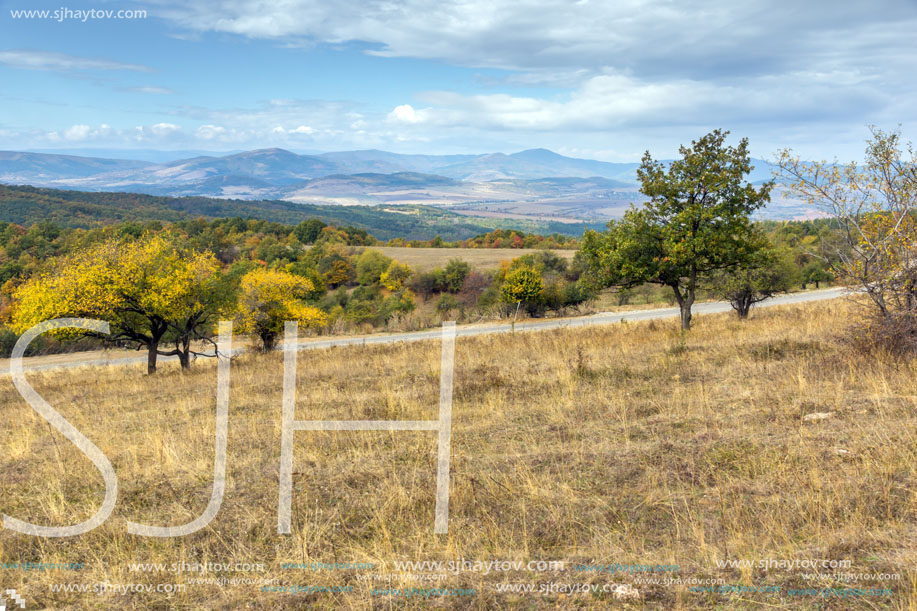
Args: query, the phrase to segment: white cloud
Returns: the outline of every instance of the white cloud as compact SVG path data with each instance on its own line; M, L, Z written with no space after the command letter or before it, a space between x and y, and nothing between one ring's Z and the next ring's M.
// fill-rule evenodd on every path
M829 79L820 82L807 73L792 73L781 79L762 77L721 84L685 79L654 82L620 74L605 74L589 78L567 96L549 99L511 95L506 93L466 95L442 91L428 92L418 96L430 106L419 113L410 106L403 104L390 113L389 118L409 124L424 122L436 126L473 126L483 129L531 131L586 130L614 130L628 126L651 125L655 126L713 124L752 120L756 122L789 121L798 116L811 115L813 121L833 120L854 112L867 112L884 104L884 98L859 87L857 82L842 83Z
M739 74L762 70L783 70L798 64L802 52L822 64L852 60L873 69L882 69L874 60L880 57L893 61L915 57L911 34L917 27L917 7L907 0L877 0L869 5L818 0L802 3L795 0L776 0L766 3L743 3L730 0L688 0L679 3L638 0L573 4L566 0L422 0L339 0L331 4L306 0L161 0L158 14L191 30L227 32L254 38L301 39L305 41L334 44L358 41L371 44L369 52L377 55L434 59L467 66L559 71L594 70L610 67L642 73L679 74L696 79L700 73Z
M126 71L149 72L150 68L141 65L125 63L105 59L81 57L60 53L36 50L18 49L0 51L0 64L15 68L67 72L92 71Z
M423 112L418 112L410 105L404 104L396 107L388 114L388 119L392 121L410 124L415 124L424 121Z
M203 125L198 127L195 133L197 137L206 140L211 140L224 135L227 131L225 127L214 125Z
M53 142L60 142L62 139L69 142L82 142L90 140L104 140L116 135L117 131L107 124L102 124L97 127L93 127L85 124L74 124L60 133L57 131L51 131L32 135Z
M85 140L89 135L91 130L90 126L81 124L79 125L74 125L64 131L63 136L66 140L76 141L81 140Z
M152 134L156 136L167 136L176 132L182 129L177 125L170 123L159 123L149 127Z
M301 125L289 131L292 134L296 134L311 135L315 133L315 131L311 126Z
M830 148L830 142L856 142L864 123L893 125L917 120L911 100L917 96L917 83L911 77L917 67L913 32L917 30L917 4L909 0L877 0L871 4L781 0L761 4L721 0L578 2L555 0L338 0L332 4L303 0L158 0L159 15L193 32L218 31L251 38L279 40L283 46L305 48L320 44L357 48L376 56L421 58L464 67L500 69L477 76L473 88L455 92L405 92L405 102L387 113L343 122L340 109L328 102L317 119L310 118L316 142L333 133L365 132L365 146L408 139L500 145L509 131L530 147L567 142L574 133L589 150L607 150L595 139L656 137L651 130L666 130L673 139L683 126L696 137L711 127L724 127L772 143L779 130L793 138L782 145L800 143L808 134L829 140L811 143ZM260 113L285 126L295 125L296 101L279 100L256 113L242 110L251 132L263 129L254 116ZM230 119L205 119L232 126ZM418 82L406 79L406 89Z

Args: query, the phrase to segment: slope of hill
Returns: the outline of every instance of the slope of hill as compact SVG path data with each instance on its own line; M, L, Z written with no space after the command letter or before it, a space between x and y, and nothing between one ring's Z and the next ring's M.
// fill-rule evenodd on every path
M0 182L6 182L12 179L54 180L64 178L83 178L88 176L120 171L134 170L148 166L148 162L126 159L108 159L67 155L30 153L10 151L0 151Z
M372 149L366 150L331 152L318 155L318 157L336 163L341 173L391 173L409 171L424 173L437 173L438 169L474 159L478 155L439 155L401 154Z
M639 164L631 163L619 164L565 157L544 149L533 149L509 155L498 153L483 155L464 162L437 169L438 173L450 177L473 181L513 178L522 179L533 179L551 177L599 177L617 179L624 179L631 183L635 182L631 178Z
M432 239L436 234L447 240L464 239L490 231L497 227L547 234L579 235L585 226L551 222L515 221L498 221L491 219L476 219L428 206L325 206L273 200L256 201L189 197L177 198L134 193L69 191L23 186L0 185L0 221L28 225L43 220L50 220L63 227L89 227L124 221L175 221L200 217L218 218L241 216L294 224L310 218L318 218L330 224L358 227L383 240L401 237L408 239Z

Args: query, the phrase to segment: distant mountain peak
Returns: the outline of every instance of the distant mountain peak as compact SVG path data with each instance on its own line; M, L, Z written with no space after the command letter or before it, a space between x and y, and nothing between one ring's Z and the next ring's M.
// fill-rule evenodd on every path
M515 153L509 156L519 159L543 161L547 161L563 159L570 159L548 149L542 148L534 148L525 150Z
M226 156L229 157L249 157L271 155L271 156L298 157L301 156L283 148L273 147L275 148L257 149Z

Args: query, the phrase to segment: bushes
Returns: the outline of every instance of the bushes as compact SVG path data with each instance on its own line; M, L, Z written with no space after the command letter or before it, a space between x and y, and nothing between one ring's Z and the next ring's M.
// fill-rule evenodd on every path
M858 324L850 328L850 335L853 346L862 352L871 355L878 353L886 353L893 357L907 359L917 356L917 313L905 311L892 313L885 315L874 315L867 324Z
M438 287L441 287L442 270L438 268L431 271L413 275L410 281L409 285L411 289L422 296L425 302L435 293L438 292Z
M380 283L386 288L393 291L399 291L410 276L412 272L411 268L407 265L393 260L385 271L380 277Z
M547 310L560 313L564 313L569 308L577 308L594 297L591 291L579 282L571 282L564 280L557 280L546 285L542 298L544 306Z
M441 295L436 304L436 310L441 314L445 316L450 312L461 309L461 305L454 295L447 293Z
M435 268L430 271L415 275L410 285L413 290L423 296L425 302L435 293L447 293L457 294L463 289L466 280L472 272L469 264L459 259L451 259L445 268Z
M365 251L357 257L355 262L356 280L359 284L366 286L379 283L382 275L389 267L394 260L386 256L379 251L370 249Z
M469 264L459 259L451 259L442 274L442 290L454 294L459 292L462 288L466 279L470 273L471 269Z
M472 308L479 304L481 297L493 283L492 277L486 274L472 270L467 276L457 296L459 302L463 308Z
M367 323L376 326L381 326L387 323L390 319L413 311L416 306L413 292L406 288L386 295L379 285L358 287L348 296L339 292L337 298L337 304L342 307L340 314L345 320L356 323Z

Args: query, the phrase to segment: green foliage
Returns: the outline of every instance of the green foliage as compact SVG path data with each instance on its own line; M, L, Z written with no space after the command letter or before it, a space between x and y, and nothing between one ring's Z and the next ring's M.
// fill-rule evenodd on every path
M566 259L549 250L542 250L537 252L521 256L514 260L514 265L517 261L519 265L529 267L540 270L543 274L565 274L568 270L568 263Z
M410 285L411 289L422 296L425 302L436 292L440 292L444 283L444 272L440 267L433 270L413 275L410 281Z
M386 297L382 308L381 317L386 321L394 315L406 314L412 311L416 308L416 304L413 292L408 289L401 289Z
M376 325L383 325L393 317L410 312L415 308L414 294L408 289L404 289L385 295L381 288L378 284L357 287L347 299L343 309L344 318L357 323L368 323Z
M300 222L294 229L293 232L297 239L304 244L311 244L316 242L322 231L328 224L318 219L311 219Z
M745 264L751 259L757 247L750 215L768 201L772 183L767 183L757 190L743 179L751 170L746 138L735 148L724 145L727 133L716 129L688 147L680 147L681 158L672 162L668 168L646 153L638 172L642 192L651 199L641 209L631 208L620 221L610 221L605 233L586 231L581 250L589 266L590 278L595 287L615 286L626 287L647 283L658 283L672 288L681 307L683 328L690 328L691 310L699 281L704 274Z
M289 273L308 279L313 287L306 298L310 300L314 300L319 298L325 293L326 287L324 278L317 268L308 262L302 261L296 261L285 265L284 270Z
M823 260L813 259L802 269L801 274L803 289L809 284L814 284L818 289L821 283L826 282L830 282L834 280L834 275L829 271L827 263Z
M529 233L513 229L497 228L492 231L459 241L447 242L438 236L431 241L415 240L407 241L403 239L390 240L387 245L392 246L403 246L449 248L563 248L570 249L578 247L578 241L570 232L571 227L564 227L564 232L547 234ZM500 221L505 224L505 218Z
M355 267L356 273L356 279L359 284L366 286L379 284L382 276L393 262L391 258L386 256L380 251L372 249L368 249L359 255L356 259Z
M436 310L442 314L446 314L449 312L459 310L462 306L454 295L447 293L443 293L437 301L436 304Z
M544 306L547 310L562 312L569 308L576 308L595 297L592 293L583 283L577 282L572 282L563 279L559 279L546 284L542 299Z
M712 294L729 302L740 318L746 318L752 306L777 294L786 292L799 283L800 273L793 261L791 251L785 248L778 248L765 243L746 264L739 268L721 271L713 275L709 280Z
M461 289L471 270L470 264L459 259L451 259L443 270L441 290L451 293L458 293Z

